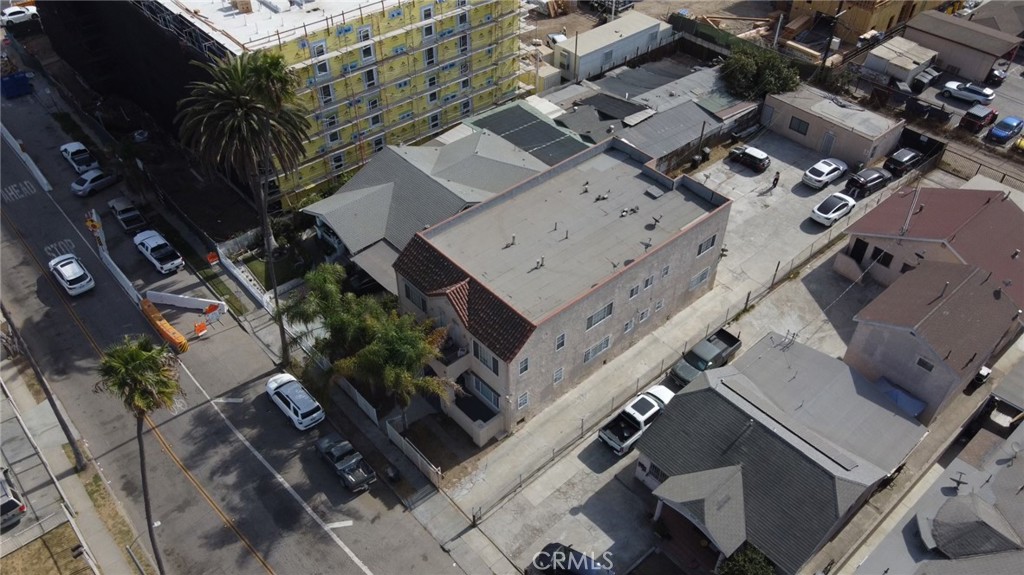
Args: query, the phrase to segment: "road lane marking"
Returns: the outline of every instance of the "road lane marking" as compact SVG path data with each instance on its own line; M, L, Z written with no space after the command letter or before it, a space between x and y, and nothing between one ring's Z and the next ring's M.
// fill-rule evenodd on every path
M0 191L0 197L2 197L3 202L9 204L29 196L37 194L38 190L31 181L26 180L5 186Z
M229 403L236 404L245 402L244 398L214 398L212 401L215 403Z
M326 524L327 529L332 529L351 526L354 522L351 520L342 520L344 521L333 522L335 523Z
M44 247L43 251L48 257L52 259L65 254L74 253L75 243L73 240L65 238L52 243Z
M249 442L221 411L217 405L184 364L179 359L178 363L183 372L187 375L206 398L209 403L237 438L268 471L273 475L278 482L286 491L303 509L313 520L349 557L365 575L374 575L369 569L355 554L307 504L294 490L291 486L265 459Z

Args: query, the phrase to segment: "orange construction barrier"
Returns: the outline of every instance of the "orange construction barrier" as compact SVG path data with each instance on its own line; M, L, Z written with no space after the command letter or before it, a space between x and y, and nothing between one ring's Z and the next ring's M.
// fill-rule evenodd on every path
M161 313L156 308L150 300L143 298L140 302L140 308L147 319L165 341L180 353L187 351L189 346L186 338L182 335L168 322L163 318Z
M195 335L201 337L207 333L207 326L205 321L199 321L194 324L194 329Z

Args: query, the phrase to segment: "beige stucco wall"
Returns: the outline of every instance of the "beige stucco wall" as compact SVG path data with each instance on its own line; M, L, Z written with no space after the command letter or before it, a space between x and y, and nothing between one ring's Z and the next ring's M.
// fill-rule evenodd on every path
M856 262L862 270L868 269L873 251L877 247L893 255L892 261L887 267L877 263L870 267L869 276L883 285L889 286L904 273L904 266L916 267L922 261L916 254L923 254L925 260L952 263L964 263L941 241L917 241L909 239L897 240L889 238L873 237L866 237L851 235L844 253L849 255L853 253L855 245L858 239L863 240L867 245L864 255Z
M846 42L855 43L859 36L873 29L883 32L902 21L906 21L926 9L931 9L940 4L942 0L881 0L877 1L845 1L841 9L846 11L839 19L840 24L836 28L836 34ZM797 0L791 3L790 20L803 15L813 16L817 12L830 15L835 15L840 3L836 0Z
M983 81L997 60L997 58L963 45L917 30L906 28L905 37L923 46L939 52L936 64L942 69L973 81ZM953 78L943 78L943 82L953 80Z

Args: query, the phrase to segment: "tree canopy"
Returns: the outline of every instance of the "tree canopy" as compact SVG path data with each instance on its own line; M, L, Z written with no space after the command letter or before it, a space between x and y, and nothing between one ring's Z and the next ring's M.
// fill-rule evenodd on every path
M730 93L737 97L749 100L758 100L769 94L783 93L796 89L800 82L797 68L778 52L750 47L740 47L735 49L720 69L720 75Z
M740 549L734 552L722 565L718 575L774 575L775 571L771 562L762 552L752 545L745 543Z

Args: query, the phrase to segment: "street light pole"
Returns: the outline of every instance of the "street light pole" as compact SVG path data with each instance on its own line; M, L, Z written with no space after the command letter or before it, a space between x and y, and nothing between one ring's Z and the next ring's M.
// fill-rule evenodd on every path
M842 10L843 0L840 0L837 7L835 15L829 18L830 20L829 31L829 35L823 52L821 64L819 68L819 74L823 72L825 67L829 52L831 43L835 34L835 29L838 24L838 19L845 11Z

